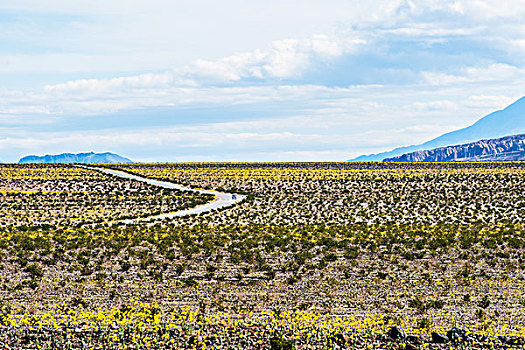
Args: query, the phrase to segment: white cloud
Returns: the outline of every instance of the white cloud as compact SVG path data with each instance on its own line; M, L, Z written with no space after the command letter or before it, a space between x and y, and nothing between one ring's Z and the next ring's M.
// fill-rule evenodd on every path
M101 93L118 89L137 89L152 88L167 87L174 82L173 75L168 72L164 73L158 74L142 74L137 76L125 77L120 77L109 79L84 79L66 82L67 83L52 85L43 86L45 91L60 92L84 92L89 91Z
M520 68L507 64L499 63L496 63L481 67L464 67L457 74L452 74L437 72L422 72L422 76L425 82L432 85L443 85L471 83L475 82L478 83L483 82L516 80L525 75L525 69Z
M453 28L445 28L441 27L442 23L432 24L434 23L412 23L410 27L399 27L382 31L384 33L407 36L416 37L445 37L468 36L475 34L480 33L486 28L484 27Z
M240 53L217 60L198 60L187 68L168 71L161 73L150 73L133 76L125 76L106 79L80 79L58 84L44 86L44 92L75 94L76 98L85 94L91 97L98 95L106 97L112 93L121 94L134 89L167 89L186 87L195 87L199 85L220 84L238 81L244 79L274 79L297 78L317 60L330 60L351 52L367 42L361 39L345 39L323 35L316 35L306 40L298 40L292 39L275 41L267 49Z
M473 95L469 96L465 103L466 106L474 108L482 108L501 109L505 107L514 102L514 99L508 96L500 95Z
M237 81L246 78L255 78L259 79L268 78L286 78L297 77L311 65L315 59L329 60L351 52L361 45L366 44L365 40L357 38L353 39L343 39L335 37L331 38L325 35L316 35L307 40L301 40L291 39L275 41L265 50L256 50L252 52L244 52L215 61L199 60L190 69L191 74L221 82Z
M514 19L525 14L525 9L523 0L508 0L504 1L494 0L458 0L453 3L452 8L458 12L458 13L482 20L497 18Z
M413 107L417 110L422 111L426 111L445 110L450 111L457 110L458 108L457 104L448 100L435 100L437 101L419 102L415 102L413 103Z

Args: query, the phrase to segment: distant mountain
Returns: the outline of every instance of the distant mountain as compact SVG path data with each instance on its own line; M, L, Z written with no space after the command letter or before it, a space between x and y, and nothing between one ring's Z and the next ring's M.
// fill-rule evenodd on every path
M369 155L365 155L349 160L354 162L361 161L381 161L386 158L392 158L403 154L420 150L428 150L440 147L463 144L483 139L492 139L512 135L525 133L525 97L523 97L502 110L494 112L482 118L472 125L462 129L447 133L420 145L415 145L397 148L392 151Z
M459 145L437 148L432 150L418 151L391 158L384 159L385 162L408 162L431 161L519 161L525 161L525 134L522 134L487 140L481 140L476 142Z
M33 163L129 163L133 162L129 159L109 152L103 153L97 153L91 152L89 153L81 153L75 154L69 153L65 153L57 155L52 155L38 156L32 155L21 158L19 161L20 164Z

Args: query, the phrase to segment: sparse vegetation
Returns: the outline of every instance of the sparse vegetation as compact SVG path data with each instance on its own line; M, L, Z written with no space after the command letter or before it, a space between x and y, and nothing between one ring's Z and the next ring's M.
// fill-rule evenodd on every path
M406 331L422 341L431 341L431 332L444 333L459 322L477 345L490 348L504 339L522 339L524 331L525 250L525 200L521 190L525 173L525 163L352 164L348 163L196 164L124 164L118 168L150 177L202 188L207 187L248 195L240 205L208 213L145 224L106 224L117 217L142 216L204 202L210 199L183 192L171 192L69 166L2 166L3 196L0 254L4 260L0 272L1 318L0 343L18 331L17 348L27 347L37 339L44 348L66 348L68 338L73 347L83 343L124 345L139 348L218 348L221 343L233 348L255 349L314 348L385 346L384 336L393 325L402 325ZM71 337L63 337L57 329L68 329ZM31 333L28 323L44 331ZM48 208L69 208L47 214Z

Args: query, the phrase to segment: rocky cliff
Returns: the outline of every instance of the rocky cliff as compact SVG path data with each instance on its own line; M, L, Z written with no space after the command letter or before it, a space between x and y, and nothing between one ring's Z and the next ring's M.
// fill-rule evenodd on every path
M494 139L485 140L459 145L436 148L431 150L418 151L404 154L400 156L384 159L385 162L407 162L430 161L516 161L518 160L525 161L525 134L521 134Z

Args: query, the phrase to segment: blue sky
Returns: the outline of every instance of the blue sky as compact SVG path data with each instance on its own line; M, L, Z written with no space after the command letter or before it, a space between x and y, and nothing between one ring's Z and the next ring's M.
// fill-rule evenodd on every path
M0 161L13 162L28 154L95 151L112 151L139 161L228 161L345 160L360 155L426 141L441 134L470 124L482 116L504 107L525 94L525 0L487 1L480 0L434 1L269 0L265 1L224 0L220 1L97 1L30 1L19 0L0 3Z

